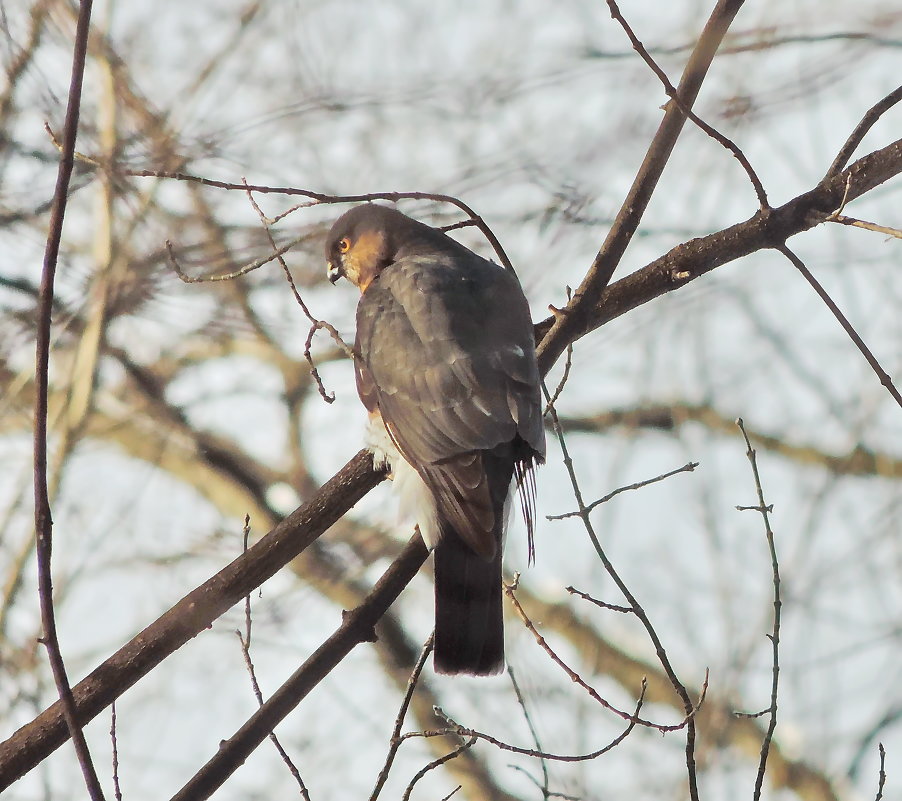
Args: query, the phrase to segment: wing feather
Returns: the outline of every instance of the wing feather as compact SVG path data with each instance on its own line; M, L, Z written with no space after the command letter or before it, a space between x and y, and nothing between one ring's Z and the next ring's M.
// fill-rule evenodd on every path
M466 258L406 257L387 267L362 295L357 314L357 382L363 401L378 407L401 452L431 488L441 512L476 552L489 558L496 552L494 513L481 453L514 440L518 434L541 458L544 452L539 385L529 309L515 276L503 269L474 255Z
M467 450L491 448L518 433L538 452L544 453L544 440L538 410L538 379L528 307L514 275L477 257L466 260L416 257L401 260L387 268L363 295L358 310L358 352L366 369L372 377L382 415L393 424L410 458L430 463Z

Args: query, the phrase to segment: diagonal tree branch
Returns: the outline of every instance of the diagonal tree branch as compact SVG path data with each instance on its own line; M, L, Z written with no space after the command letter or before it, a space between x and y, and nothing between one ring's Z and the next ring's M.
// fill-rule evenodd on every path
M538 352L540 368L544 374L586 326L596 308L639 224L686 121L684 110L692 108L718 47L745 0L719 0L712 13L687 63L677 90L681 104L669 100L664 116L635 179L608 234L586 276L567 305L556 317Z
M569 342L574 341L627 312L660 296L683 286L716 268L760 250L778 247L789 238L827 221L842 201L848 183L848 201L856 199L902 172L902 138L861 158L841 173L779 207L766 212L758 212L753 217L717 232L682 243L649 264L607 287L591 310L586 310L568 333ZM541 366L544 372L563 351L559 343L546 344L545 335L558 328L559 316L550 316L536 325L537 339L542 339L539 349Z
M246 759L290 711L357 645L375 639L375 625L426 560L428 552L418 532L411 539L400 555L376 584L364 603L345 615L341 625L255 713L232 737L222 743L218 751L197 774L173 797L171 801L197 801L209 797Z
M73 688L78 723L83 725L172 653L207 627L222 614L305 549L371 489L384 479L386 473L373 470L371 454L361 450L348 464L323 486L312 499L290 515L244 554L190 593L113 655ZM60 701L58 701L0 745L0 791L25 774L69 738Z
M855 129L846 141L825 174L824 180L830 179L842 170L868 132L882 115L894 105L902 100L902 86L900 86L869 109Z

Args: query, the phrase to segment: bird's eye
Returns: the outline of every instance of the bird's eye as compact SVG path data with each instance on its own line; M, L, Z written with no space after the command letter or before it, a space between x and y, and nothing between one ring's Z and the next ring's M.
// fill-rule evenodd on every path
M349 237L344 237L338 241L338 249L340 253L346 253L350 250L351 244Z

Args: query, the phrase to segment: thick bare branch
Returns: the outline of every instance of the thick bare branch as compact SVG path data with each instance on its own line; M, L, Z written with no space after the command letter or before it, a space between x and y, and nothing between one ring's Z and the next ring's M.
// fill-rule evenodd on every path
M562 313L556 315L547 337L540 346L539 355L540 368L546 372L571 342L579 337L592 317L612 276L636 230L672 152L686 119L682 109L691 109L717 50L735 16L743 4L743 0L719 0L708 21L687 63L677 89L682 104L671 101L667 104L665 114L630 190L609 232L585 278Z
M196 775L173 797L171 801L198 801L209 797L247 758L290 711L358 644L375 639L375 625L416 573L429 554L418 532L409 542L400 556L376 584L364 603L345 615L341 625L257 711L233 736L222 742L218 751Z
M777 247L791 237L825 222L841 203L848 182L848 200L852 201L902 172L902 138L856 161L846 170L785 204L767 212L759 212L749 219L703 237L693 239L679 245L647 265L606 288L592 309L579 312L578 319L572 314L550 316L536 326L540 366L543 372L550 368L568 344L627 312L660 296L683 286L718 267L762 249ZM567 341L544 337L548 332L561 330L558 321L565 318L575 321L567 328Z
M119 650L72 689L78 720L81 725L90 720L175 650L209 626L213 621L301 552L371 489L384 479L384 473L373 470L371 454L362 450L309 501L290 515L250 549L188 595ZM58 701L0 745L0 791L26 773L68 739L61 705Z

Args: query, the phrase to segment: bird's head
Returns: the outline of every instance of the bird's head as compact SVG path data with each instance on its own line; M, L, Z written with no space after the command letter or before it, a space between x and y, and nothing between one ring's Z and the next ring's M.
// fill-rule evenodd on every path
M327 237L325 250L328 278L333 284L343 275L363 292L384 269L406 254L428 252L435 249L438 237L447 242L448 238L441 232L415 220L392 208L371 203L367 203L353 208L341 216L333 225Z

